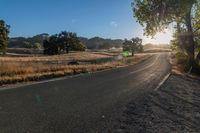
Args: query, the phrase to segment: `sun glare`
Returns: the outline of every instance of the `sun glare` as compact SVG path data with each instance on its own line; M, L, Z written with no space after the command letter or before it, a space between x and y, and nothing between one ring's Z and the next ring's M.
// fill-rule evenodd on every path
M146 43L159 44L169 44L170 42L171 39L172 41L172 31L168 30L170 29L166 29L162 32L158 33L153 37L147 37L147 36L143 38L144 40L145 45Z

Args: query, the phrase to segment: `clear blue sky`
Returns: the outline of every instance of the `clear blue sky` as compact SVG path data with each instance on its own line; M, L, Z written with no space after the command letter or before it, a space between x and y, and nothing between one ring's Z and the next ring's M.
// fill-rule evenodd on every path
M54 34L64 30L76 32L80 36L91 37L98 36L108 38L118 38L122 39L127 38L131 38L137 36L142 37L142 27L136 23L135 19L133 18L131 4L132 0L1 0L0 11L0 19L4 19L11 27L10 37L23 36L27 37L42 33ZM159 41L167 42L170 40L165 38ZM148 42L154 42L150 39L147 39L143 38Z

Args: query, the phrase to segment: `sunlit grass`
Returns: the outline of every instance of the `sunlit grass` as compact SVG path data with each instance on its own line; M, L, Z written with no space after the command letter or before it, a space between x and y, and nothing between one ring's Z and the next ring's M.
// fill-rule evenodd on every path
M0 85L13 83L29 81L33 81L56 77L71 75L83 73L92 73L98 71L114 68L126 66L127 65L136 63L149 57L149 55L136 55L135 57L131 57L126 59L119 60L108 62L101 64L92 64L72 65L58 64L44 63L44 61L48 60L49 62L56 61L64 61L64 56L66 61L69 57L60 55L62 56L44 57L29 57L13 58L7 57L3 58L3 56L0 60ZM88 55L87 58L83 56L79 58L79 55L75 55L77 56L73 56L73 58L78 58L83 60L88 59ZM89 57L89 59L97 59L106 56L100 56L102 57L96 55L96 57Z

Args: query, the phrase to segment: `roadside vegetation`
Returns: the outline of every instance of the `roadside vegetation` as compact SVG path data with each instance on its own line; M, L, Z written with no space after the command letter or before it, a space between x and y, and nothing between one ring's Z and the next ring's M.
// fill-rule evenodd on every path
M145 27L144 31L146 35L153 36L157 33L165 30L169 25L173 25L175 29L176 32L174 34L174 40L170 43L172 43L172 49L173 49L175 53L175 57L178 59L178 63L181 63L184 67L186 72L200 73L200 52L199 48L200 44L200 8L200 2L197 0L175 0L177 1L171 0L164 1L162 0L137 0L132 3L132 4L134 15L137 19L140 24Z
M0 59L0 85L11 84L15 83L31 81L35 81L58 77L79 74L86 74L95 72L108 69L127 66L128 65L135 64L150 57L152 55L146 55L142 54L140 55L136 55L133 57L126 58L124 59L120 57L115 57L111 54L112 55L104 53L106 52L100 53L83 52L81 53L71 53L67 55L58 56L28 57L22 57L18 58L2 57ZM68 65L68 60L69 62L72 58L75 60L79 60L80 64L78 65ZM101 63L93 63L94 59L95 61L100 60L100 62ZM105 60L102 63L101 60L106 59L107 59L109 61ZM110 59L111 57L112 61Z

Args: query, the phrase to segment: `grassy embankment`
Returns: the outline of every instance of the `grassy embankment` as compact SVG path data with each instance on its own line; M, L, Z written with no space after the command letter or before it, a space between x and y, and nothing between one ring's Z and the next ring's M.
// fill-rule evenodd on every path
M115 55L112 53L104 53L106 52L98 53L83 52L81 53L71 53L67 55L52 56L30 57L0 57L0 85L17 83L20 82L35 81L42 80L50 78L72 75L84 73L90 73L107 69L115 68L137 63L142 60L144 60L150 56L151 55L136 55L135 57L131 57L124 59L98 63L93 64L89 62L91 61L98 60L102 60L107 58L111 58ZM71 60L77 60L82 63L79 64L81 65L67 65L68 61L70 61Z

